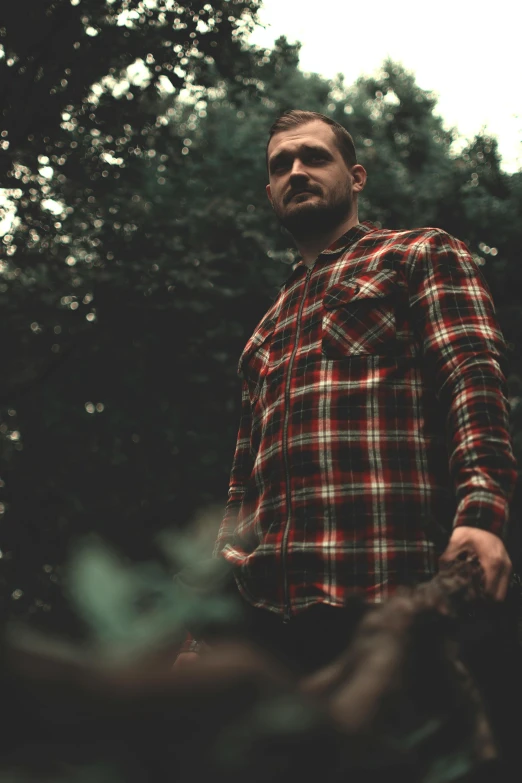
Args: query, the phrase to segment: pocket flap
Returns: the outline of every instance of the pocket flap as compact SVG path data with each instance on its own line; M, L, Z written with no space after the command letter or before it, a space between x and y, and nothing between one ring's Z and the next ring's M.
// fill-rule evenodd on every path
M323 300L324 308L328 310L334 309L356 300L383 298L394 294L404 284L395 270L379 270L365 273L338 283L328 288Z
M250 356L254 353L269 339L273 332L276 324L276 320L269 318L260 323L247 343L240 357L238 365L238 373L241 374L243 366L248 360Z

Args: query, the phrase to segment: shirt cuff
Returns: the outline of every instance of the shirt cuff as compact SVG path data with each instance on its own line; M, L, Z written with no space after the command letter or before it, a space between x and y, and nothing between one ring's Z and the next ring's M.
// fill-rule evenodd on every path
M458 505L453 527L462 526L469 526L485 530L493 533L503 540L507 537L509 518L509 503L505 498L484 490L476 490L467 495Z

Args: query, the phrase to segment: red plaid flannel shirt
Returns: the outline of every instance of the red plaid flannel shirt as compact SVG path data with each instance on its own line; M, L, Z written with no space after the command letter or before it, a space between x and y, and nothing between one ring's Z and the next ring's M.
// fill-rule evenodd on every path
M243 381L242 414L230 484L229 499L214 551L232 563L240 592L251 604L288 617L319 601L342 606L349 594L359 590L368 601L382 601L399 585L426 580L436 572L438 556L437 531L446 530L446 541L453 525L471 525L504 536L508 519L508 502L517 476L509 437L505 379L500 365L505 346L495 318L493 304L486 284L464 243L438 229L382 230L367 222L356 226L320 255L311 269L299 263L244 348L238 368Z

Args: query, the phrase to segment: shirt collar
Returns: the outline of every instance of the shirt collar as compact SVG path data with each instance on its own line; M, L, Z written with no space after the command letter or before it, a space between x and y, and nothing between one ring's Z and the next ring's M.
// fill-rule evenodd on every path
M378 230L378 226L369 221L364 221L350 228L347 232L337 239L326 249L319 255L318 260L322 258L328 259L333 256L337 256L364 236L374 231ZM286 282L287 284L292 277L301 271L308 269L301 259L294 267Z
M364 221L356 225L351 228L344 234L336 240L325 250L319 256L327 256L331 254L337 254L345 249L367 234L378 229L376 225L369 221Z

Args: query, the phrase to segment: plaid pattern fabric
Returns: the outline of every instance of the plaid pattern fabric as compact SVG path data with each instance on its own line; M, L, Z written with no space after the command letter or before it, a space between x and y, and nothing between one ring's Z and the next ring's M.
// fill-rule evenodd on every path
M452 524L476 526L504 536L508 517L508 502L517 476L509 438L505 379L500 365L505 345L496 322L491 297L481 273L463 243L439 229L383 230L367 223L357 225L321 255L310 270L300 262L248 342L238 363L243 385L242 414L230 484L229 499L214 551L232 563L240 592L252 604L288 617L319 601L342 606L350 593L361 591L366 600L381 602L401 584L413 584L434 575L440 550L436 538L441 529L448 539Z

